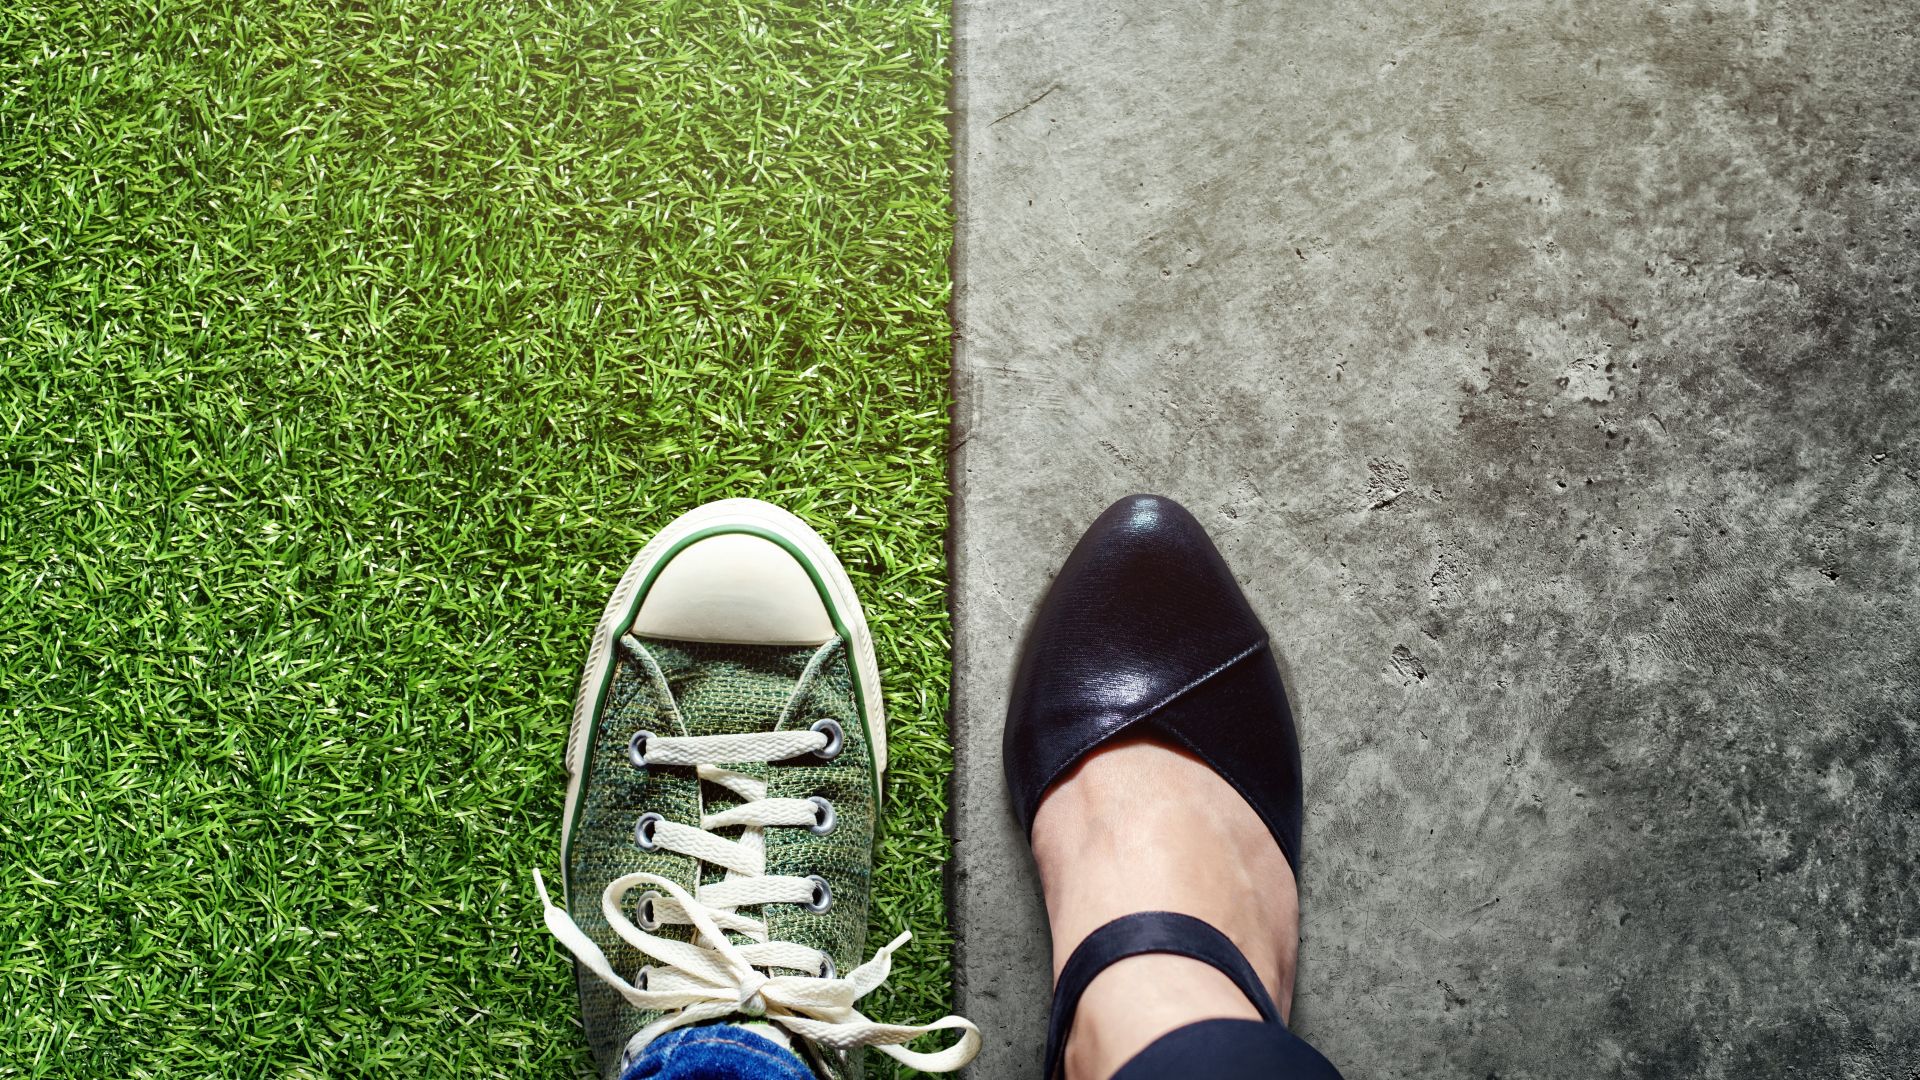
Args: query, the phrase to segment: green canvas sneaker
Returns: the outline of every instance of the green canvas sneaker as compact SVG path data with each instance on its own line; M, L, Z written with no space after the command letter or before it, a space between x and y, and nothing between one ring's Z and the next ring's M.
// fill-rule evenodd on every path
M670 1030L698 1023L746 1023L788 1045L821 1077L859 1077L861 1047L874 1045L911 1068L947 1072L969 1062L980 1045L976 1028L958 1016L916 1026L880 1024L861 1015L854 1003L881 983L906 933L863 962L886 732L877 666L864 616L845 571L818 535L794 515L756 499L729 499L701 506L676 520L644 547L621 579L595 631L576 699L566 752L569 781L562 825L565 910L555 905L535 873L549 928L574 955L585 1033L603 1077L615 1080L649 1042ZM911 1052L904 1043L937 1029L960 1031L958 1043L937 1053Z

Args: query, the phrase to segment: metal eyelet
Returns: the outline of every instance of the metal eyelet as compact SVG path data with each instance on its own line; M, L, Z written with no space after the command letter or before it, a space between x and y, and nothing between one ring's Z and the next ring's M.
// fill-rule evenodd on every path
M816 720L810 725L810 729L828 735L828 742L824 747L814 752L815 756L821 760L830 761L839 756L845 746L844 733L839 723L831 718L822 718Z
M664 898L657 890L647 890L641 896L636 905L636 925L641 929L649 932L659 929L661 923L654 917L654 903Z
M659 849L654 836L656 829L665 819L659 813L649 812L640 816L635 825L634 834L635 843L643 851L652 852Z
M650 731L640 730L634 733L628 742L627 753L629 761L634 768L644 770L648 767L645 756L648 741L654 736Z
M808 911L817 914L823 914L832 908L833 899L830 887L825 879L818 875L808 875L807 880L813 884L813 890L812 899L801 904Z
M817 977L824 979L832 979L837 977L837 969L831 956L823 952L821 956L822 964Z
M838 824L833 803L824 797L816 795L807 800L816 807L815 823L808 827L810 832L816 835L826 835L832 833Z
M645 965L638 970L633 984L636 989L643 990L647 990L650 976L654 969L651 965Z

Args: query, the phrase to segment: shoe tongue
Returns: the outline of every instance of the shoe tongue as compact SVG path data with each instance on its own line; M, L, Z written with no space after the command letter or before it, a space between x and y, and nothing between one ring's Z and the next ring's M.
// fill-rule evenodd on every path
M736 1027L764 1038L785 1050L793 1051L793 1044L791 1038L784 1030L773 1024L765 1021L743 1021L734 1023Z
M647 639L644 643L660 665L686 726L687 736L754 733L772 730L790 701L815 648L687 642Z

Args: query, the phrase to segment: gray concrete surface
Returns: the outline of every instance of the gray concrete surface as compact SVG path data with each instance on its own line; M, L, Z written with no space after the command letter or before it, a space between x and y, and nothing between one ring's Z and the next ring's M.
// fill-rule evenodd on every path
M1143 0L957 0L957 731L956 898L962 1005L988 1035L974 1077L1036 1076L1046 990L1046 934L998 773L1000 719L1013 655L1031 606L1082 527L1114 496L1147 489L1182 499L1216 532L1287 658L1310 778L1298 1025L1353 1077L1920 1077L1920 636L1912 609L1920 591L1920 363L1916 357L1920 144L1914 7L1888 2L1147 3Z

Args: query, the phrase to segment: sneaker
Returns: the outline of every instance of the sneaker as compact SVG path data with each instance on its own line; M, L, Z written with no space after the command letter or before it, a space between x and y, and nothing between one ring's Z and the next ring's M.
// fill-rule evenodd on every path
M648 1043L669 1031L699 1023L744 1023L787 1044L822 1077L860 1076L859 1047L874 1046L912 1068L935 1073L954 1070L973 1058L981 1041L972 1023L955 1016L916 1026L877 1024L853 1006L882 982L905 933L863 962L886 741L879 677L870 635L849 578L823 540L798 518L763 501L733 498L701 506L676 520L645 546L622 577L595 631L574 706L566 756L569 779L562 824L565 911L554 904L536 871L547 926L574 955L585 1035L604 1078L617 1080ZM941 1029L961 1032L957 1044L930 1054L905 1049L909 1039Z

